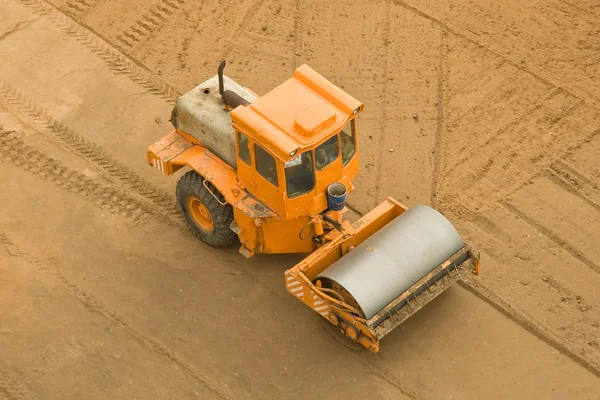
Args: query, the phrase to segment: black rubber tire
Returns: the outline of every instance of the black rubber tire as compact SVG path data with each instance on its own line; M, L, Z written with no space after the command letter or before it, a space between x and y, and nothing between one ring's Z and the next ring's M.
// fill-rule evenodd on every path
M221 205L203 185L204 178L195 171L191 170L184 174L178 182L176 190L176 196L178 205L181 212L188 225L196 236L209 245L220 248L229 247L235 243L237 239L237 234L230 229L230 225L234 218L233 213L233 207L229 204ZM191 195L201 201L208 210L214 223L214 227L211 231L207 230L198 224L187 209L187 201ZM220 192L211 184L207 182L207 185L214 194L218 197L221 202L225 202L224 198Z

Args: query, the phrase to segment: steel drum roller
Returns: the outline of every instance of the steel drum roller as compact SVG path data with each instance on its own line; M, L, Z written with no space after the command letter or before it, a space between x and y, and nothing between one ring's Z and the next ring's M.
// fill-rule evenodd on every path
M363 311L367 319L369 319L464 246L462 239L450 222L436 210L423 205L417 205L407 210L333 264L316 278L324 282L328 279L337 283L350 293Z

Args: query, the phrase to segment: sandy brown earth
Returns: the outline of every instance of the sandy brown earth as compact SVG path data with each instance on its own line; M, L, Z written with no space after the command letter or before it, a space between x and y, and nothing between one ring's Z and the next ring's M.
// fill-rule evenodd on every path
M2 0L0 10L0 399L25 399L340 398L355 399L600 399L600 180L600 7L594 0L493 2L474 0L341 2L245 0L238 1L140 0L121 2L113 0ZM362 169L349 202L363 213L389 195L409 205L421 202L433 205L450 217L465 239L482 249L482 275L450 289L382 341L380 354L351 351L331 336L314 313L285 292L282 272L300 259L295 256L258 256L247 261L233 249L221 252L198 242L184 226L173 204L176 179L163 176L145 164L145 148L170 130L169 115L175 97L212 75L223 56L229 61L227 74L261 95L288 77L296 66L307 63L366 104L360 127Z

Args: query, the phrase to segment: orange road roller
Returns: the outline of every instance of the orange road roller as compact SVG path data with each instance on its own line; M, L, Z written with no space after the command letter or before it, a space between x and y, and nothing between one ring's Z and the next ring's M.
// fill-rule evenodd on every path
M177 99L170 120L175 129L147 149L147 163L170 176L185 166L190 168L178 181L175 195L180 211L193 233L207 244L217 247L230 247L239 240L241 255L250 257L257 253L308 253L307 257L285 272L284 281L288 292L311 308L351 340L375 352L379 352L379 340L466 274L479 274L479 253L464 242L451 223L439 212L425 205L418 205L408 208L390 197L352 224L343 216L348 210L345 197L355 189L352 182L359 172L358 121L364 105L305 64L296 68L291 77L263 96L259 96L223 74L224 60L219 66L217 74Z

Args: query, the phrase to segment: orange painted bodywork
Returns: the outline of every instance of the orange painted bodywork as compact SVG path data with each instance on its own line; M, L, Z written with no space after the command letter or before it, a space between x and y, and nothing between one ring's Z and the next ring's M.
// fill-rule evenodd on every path
M363 108L362 104L304 64L296 69L292 77L251 104L237 107L230 111L234 131L244 134L248 140L249 164L240 159L240 148L236 145L237 165L235 169L223 161L190 134L175 130L148 148L146 161L170 176L184 166L189 166L214 185L233 208L234 220L230 227L238 236L242 244L240 251L246 258L258 253L312 253L285 273L287 291L325 318L353 340L374 352L379 351L379 340L443 291L468 271L479 274L479 254L466 246L406 291L368 321L349 294L341 288L336 291L321 287L317 276L350 251L408 209L390 197L353 224L342 220L342 212L328 211L326 190L329 184L339 181L345 185L349 194L354 188L352 181L360 170L356 118ZM315 182L314 189L295 198L287 198L284 163L305 152L312 151L342 130L349 123L354 124L353 135L356 150L353 157L346 165L342 164L342 147L338 139L338 157L320 171L312 158ZM257 172L254 145L260 146L275 158L278 179L275 185ZM342 224L339 230L333 229L332 220Z
M353 120L355 125L354 132L358 130L356 119L364 107L361 103L337 87L306 65L302 65L296 69L292 77L251 104L245 107L238 107L230 112L234 129L248 136L252 161L255 157L252 149L254 144L260 145L277 159L278 188L274 186L256 172L253 166L238 161L238 173L240 182L261 201L266 204L285 220L293 219L306 214L314 215L326 209L326 187L333 182L341 182L345 184L349 194L354 188L351 183L360 170L359 150L355 132L354 138L356 150L353 158L346 166L342 166L341 151L337 159L321 171L315 171L316 183L314 190L293 199L288 198L285 191L284 163L304 152L312 150L333 136L339 133L348 121Z
M290 153L295 150L299 153L317 146L336 132L340 131L349 119L358 115L363 109L363 104L337 87L305 64L295 70L292 77L246 107L238 107L230 112L234 128L249 135L282 161L287 162L293 157Z
M148 148L147 153L147 160L149 164L159 169L167 175L171 175L185 166L189 166L214 185L225 198L226 202L241 210L251 217L271 218L277 216L270 209L250 195L238 181L236 171L206 148L189 140L189 136L175 130Z
M416 283L368 321L350 298L340 299L339 294L334 295L319 286L320 282L315 278L334 263L408 209L390 197L386 200L353 224L344 220L345 234L333 230L328 237L329 241L286 272L286 287L287 291L339 328L347 336L352 337L348 333L358 333L355 341L374 352L379 352L379 341L392 330L403 322L448 288L453 283L468 273L479 273L479 254L466 246ZM431 280L442 271L448 271L444 277L431 284Z
M333 182L343 182L349 194L354 188L352 181L360 169L358 152L356 116L362 111L364 105L304 64L296 69L292 77L250 105L237 107L230 112L233 128L247 136L252 163L247 164L240 160L237 148L237 170L227 164L191 135L177 129L148 148L146 161L170 176L184 166L192 168L216 187L228 203L233 206L235 223L232 228L238 233L245 255L260 253L305 253L313 251L318 246L309 238L299 239L300 231L314 232L310 220L327 209L326 187ZM350 120L354 125L354 138L356 148L353 158L343 167L340 144L338 157L322 170L315 169L315 184L312 190L295 198L287 198L284 164L296 155L312 150L339 132ZM260 145L276 159L278 186L274 185L258 173L254 163L255 159L254 144Z

